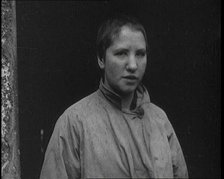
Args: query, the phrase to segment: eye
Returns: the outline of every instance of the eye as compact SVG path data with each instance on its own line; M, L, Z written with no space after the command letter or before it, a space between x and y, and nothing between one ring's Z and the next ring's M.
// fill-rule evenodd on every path
M146 51L144 50L140 50L136 52L136 56L142 58L146 56Z
M122 50L122 51L115 52L115 56L122 57L127 55L127 51Z

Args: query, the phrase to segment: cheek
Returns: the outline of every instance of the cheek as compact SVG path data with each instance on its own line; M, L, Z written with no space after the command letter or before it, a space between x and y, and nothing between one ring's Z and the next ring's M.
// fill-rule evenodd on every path
M110 61L106 64L106 68L105 69L107 74L110 75L111 78L116 78L116 76L120 75L122 70L120 65L116 63L114 63Z
M144 74L147 64L147 60L144 60L143 62L139 64L139 68L142 74L143 72Z

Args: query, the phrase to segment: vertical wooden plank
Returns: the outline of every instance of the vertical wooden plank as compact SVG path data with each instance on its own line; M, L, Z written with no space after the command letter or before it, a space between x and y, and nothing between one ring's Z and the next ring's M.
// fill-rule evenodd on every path
M1 28L2 26L1 35L2 54L1 59L2 63L1 74L1 80L2 84L1 95L2 99L1 108L1 145L2 143L1 152L1 177L4 179L20 179L20 164L19 160L20 158L19 145L18 116L18 112L17 81L17 64L16 41L16 5L15 1L9 0L2 0L1 3L1 21L2 19Z

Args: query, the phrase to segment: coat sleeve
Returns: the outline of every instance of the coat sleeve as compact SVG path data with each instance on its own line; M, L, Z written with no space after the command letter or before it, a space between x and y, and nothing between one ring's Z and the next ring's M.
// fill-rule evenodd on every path
M44 161L41 172L40 177L40 179L73 179L80 178L80 162L79 139L78 130L74 124L74 120L69 119L68 115L64 113L59 119L56 124L52 135L49 142L45 155Z
M174 178L189 178L188 173L187 167L182 150L179 142L175 132L170 122L166 116L166 120L165 129L166 127L168 139L171 151L172 159L173 170Z

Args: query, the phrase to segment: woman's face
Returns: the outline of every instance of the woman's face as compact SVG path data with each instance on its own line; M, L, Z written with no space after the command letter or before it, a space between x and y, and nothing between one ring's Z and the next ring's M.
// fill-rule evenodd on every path
M127 26L123 26L119 34L113 41L110 47L107 48L105 55L105 59L99 63L101 69L104 69L104 84L110 89L121 95L126 95L131 93L135 90L142 79L144 74L147 62L146 45L145 39L141 31L133 30Z

